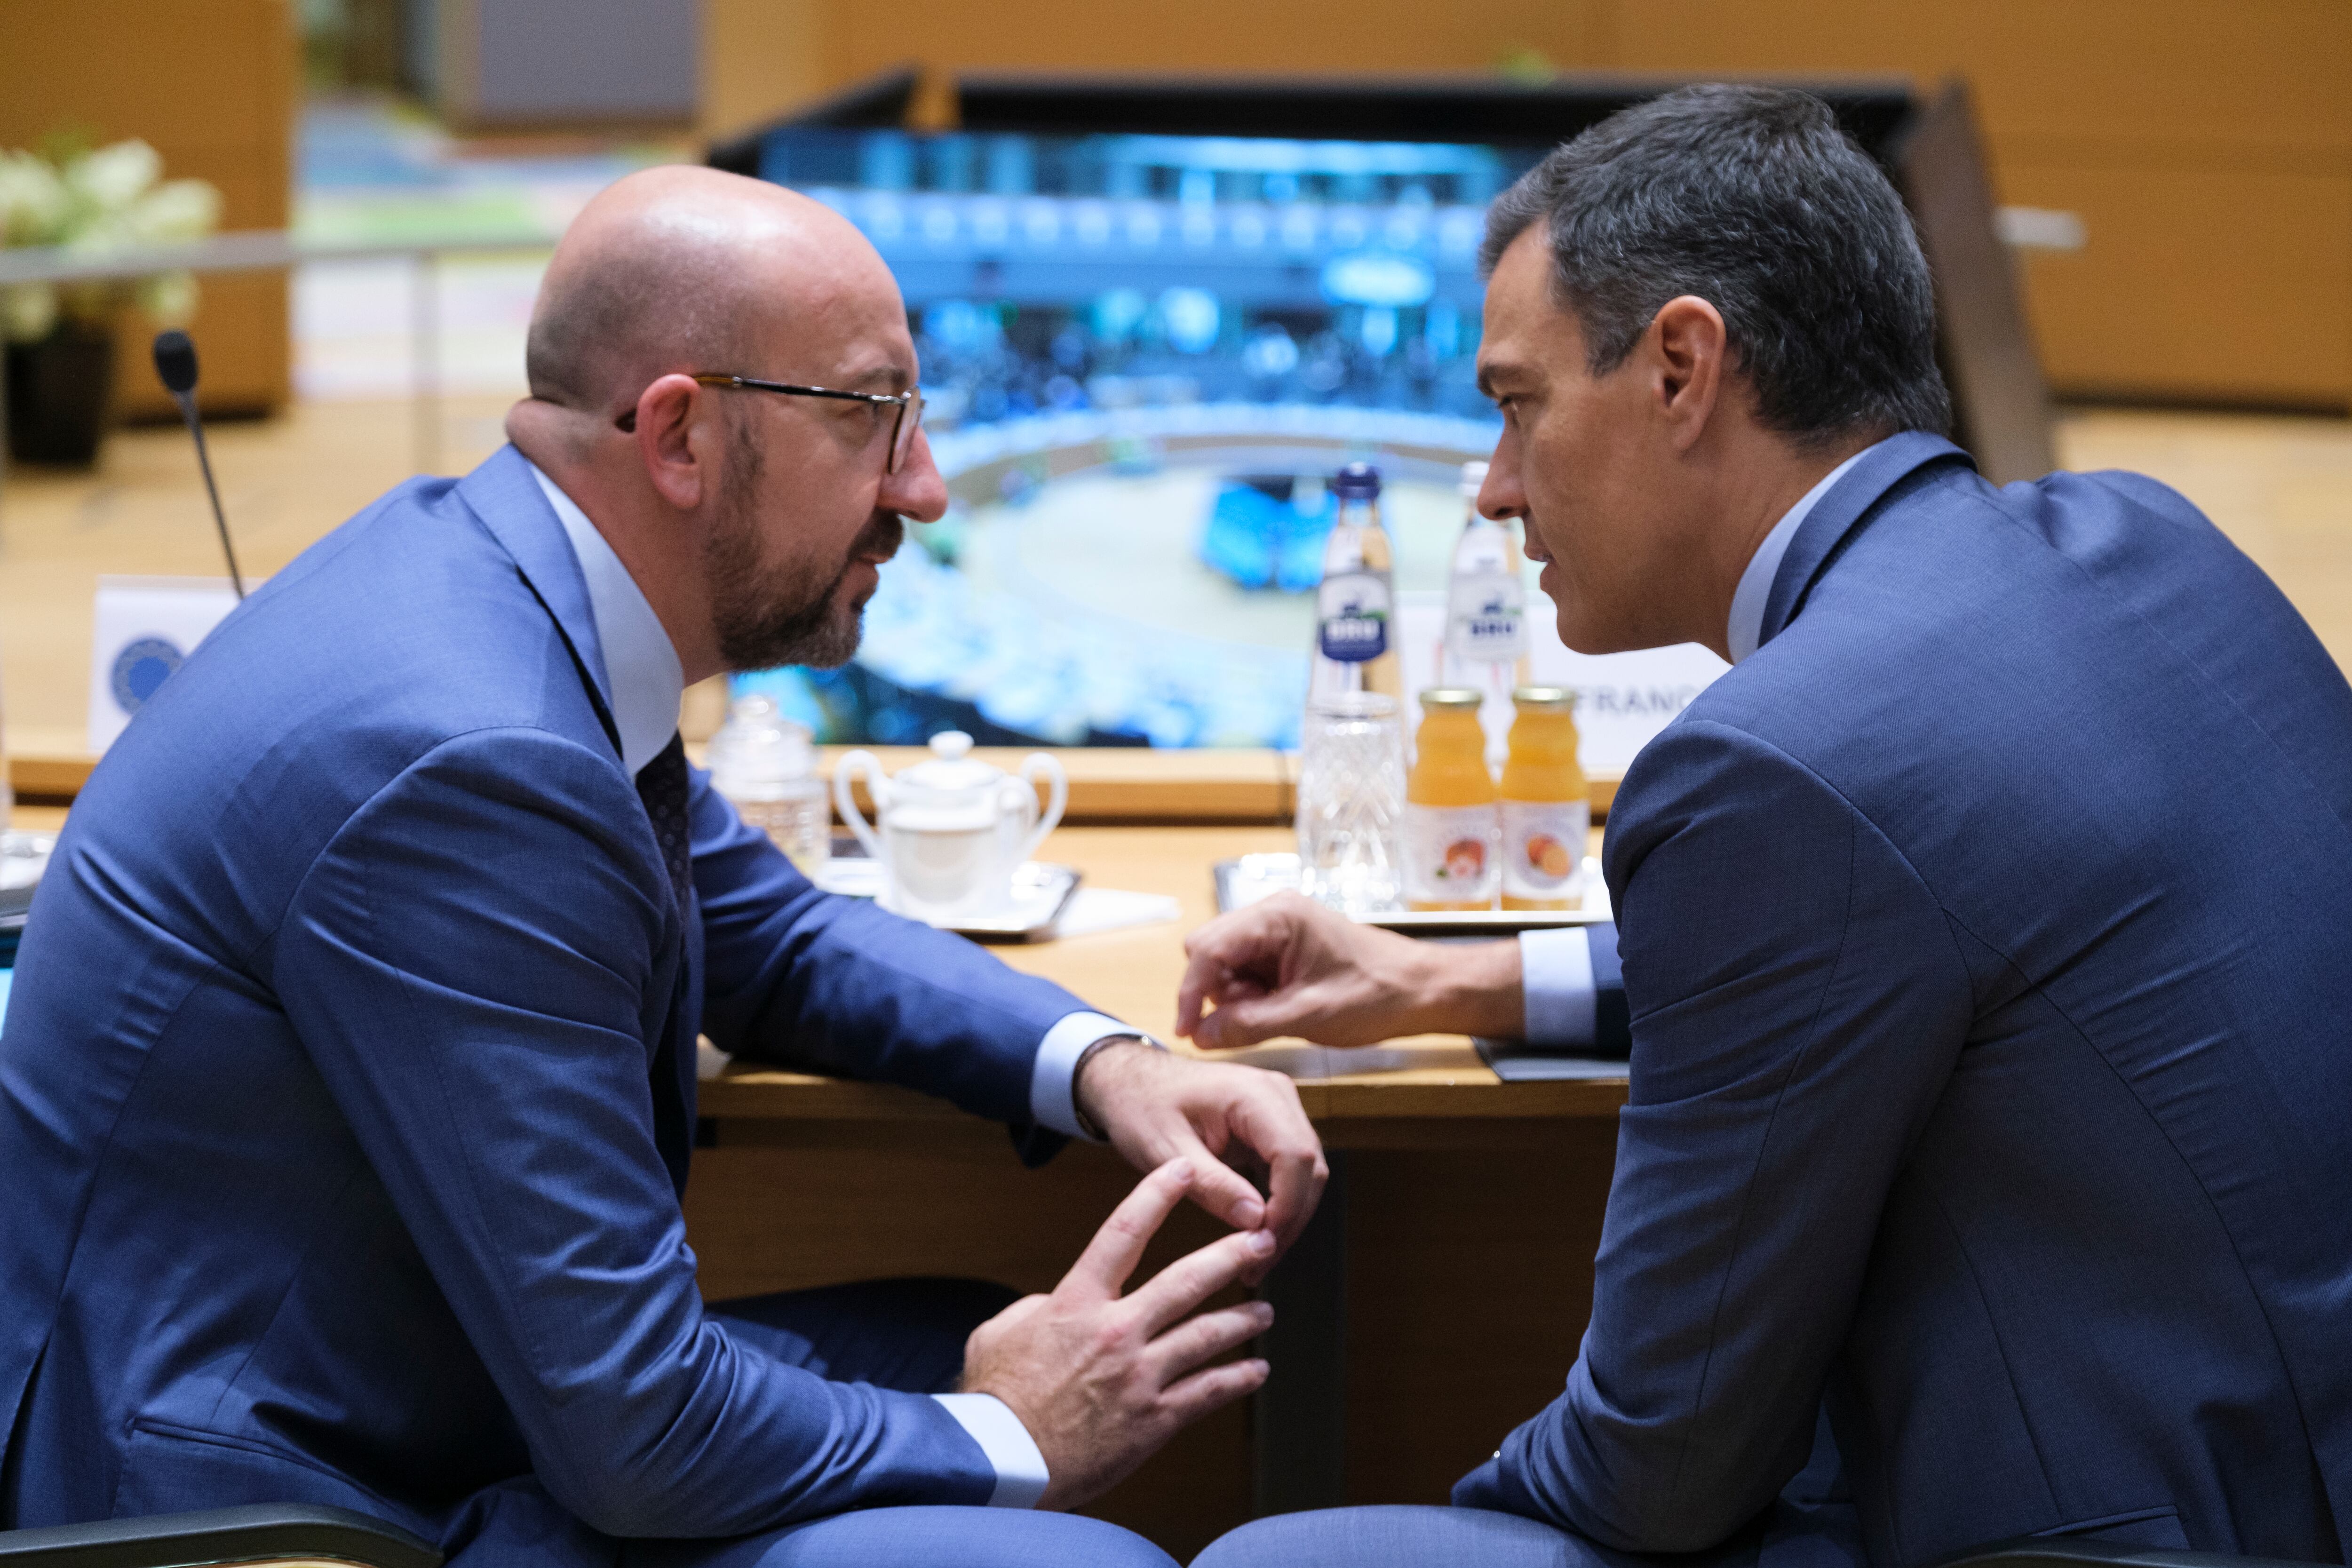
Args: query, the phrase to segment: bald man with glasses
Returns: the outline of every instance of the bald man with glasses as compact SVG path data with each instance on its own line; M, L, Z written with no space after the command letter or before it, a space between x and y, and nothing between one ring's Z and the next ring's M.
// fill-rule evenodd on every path
M921 431L918 365L898 289L872 247L835 214L782 189L706 170L663 169L622 180L583 211L551 260L528 342L530 394L509 416L510 444L464 479L409 482L303 553L228 618L131 723L79 799L31 917L0 1052L0 1160L11 1194L0 1270L0 1528L266 1501L339 1504L410 1528L465 1564L1166 1563L1146 1542L1065 1510L1100 1494L1187 1423L1258 1387L1265 1363L1235 1354L1269 1320L1258 1303L1202 1310L1220 1289L1260 1277L1311 1215L1326 1173L1289 1082L1253 1068L1183 1059L961 941L814 889L687 763L676 723L685 685L728 670L845 661L905 518L937 519L948 497ZM1032 1163L1072 1136L1107 1140L1147 1174L1053 1294L1024 1298L974 1281L888 1281L704 1307L679 1209L693 1142L697 1037L744 1058L916 1088L1004 1123ZM1145 1241L1188 1198L1234 1231L1129 1290ZM1211 1151L1263 1163L1263 1193Z

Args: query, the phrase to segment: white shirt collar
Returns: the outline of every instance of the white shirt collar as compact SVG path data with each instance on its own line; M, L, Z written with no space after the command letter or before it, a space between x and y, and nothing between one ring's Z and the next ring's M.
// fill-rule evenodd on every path
M684 686L682 668L672 642L634 578L598 529L574 501L528 458L526 464L562 523L583 575L611 694L613 720L619 733L624 767L633 775L659 753L677 731Z
M1778 571L1798 529L1822 497L1870 451L1875 449L1875 444L1844 460L1828 473L1785 513L1758 547L1737 585L1728 617L1727 644L1734 664L1755 653L1760 642L1764 616Z

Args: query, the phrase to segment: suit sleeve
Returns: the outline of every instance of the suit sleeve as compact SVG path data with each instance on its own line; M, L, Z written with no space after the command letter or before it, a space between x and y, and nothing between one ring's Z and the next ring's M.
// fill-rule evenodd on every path
M1778 750L1723 725L1685 721L1654 742L1621 790L1608 855L1632 1036L1630 1086L1595 1273L1592 1317L1564 1393L1454 1489L1455 1502L1535 1517L1622 1551L1689 1552L1717 1546L1762 1510L1807 1461L1824 1387L1857 1300L1884 1200L1955 1063L1971 1017L1971 992L1958 945L1937 902L1894 847L1823 781Z
M802 1071L902 1084L1012 1126L1026 1158L1043 1158L1066 1140L1033 1122L1032 1068L1048 1029L1087 1005L1056 984L1013 971L975 943L883 910L866 900L821 893L761 832L748 827L700 770L694 771L690 801L696 882L705 942L705 1033L727 1053Z
M655 1142L649 1055L674 983L675 921L649 823L609 761L540 731L502 729L458 737L425 755L352 815L309 869L283 920L268 970L288 1015L526 1438L536 1474L555 1500L596 1529L618 1536L729 1536L845 1509L895 1503L986 1503L995 1482L986 1457L949 1411L929 1397L824 1380L740 1343L703 1315L679 1207Z

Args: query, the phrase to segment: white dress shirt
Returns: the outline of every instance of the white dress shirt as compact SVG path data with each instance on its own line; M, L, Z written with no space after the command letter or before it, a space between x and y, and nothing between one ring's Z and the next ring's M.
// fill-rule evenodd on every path
M625 767L634 775L664 749L677 730L685 681L676 648L641 590L603 534L572 500L534 464L528 467L565 531L583 576L611 694L611 707ZM979 1444L997 1473L991 1506L1032 1508L1045 1490L1049 1475L1042 1455L1018 1417L992 1394L960 1394L935 1396ZM1089 1046L1112 1036L1140 1036L1133 1027L1103 1015L1079 1010L1066 1016L1046 1031L1033 1065L1029 1106L1037 1123L1073 1137L1089 1137L1077 1120L1073 1093L1076 1065Z
M1583 928L1571 927L1524 932L1519 936L1523 971L1524 1037L1529 1044L1573 1048L1591 1047L1595 1038L1597 997L1589 940ZM1727 647L1735 664L1754 654L1760 643L1764 616L1778 571L1798 529L1821 500L1874 447L1855 454L1833 468L1780 519L1754 552L1735 590L1727 629Z

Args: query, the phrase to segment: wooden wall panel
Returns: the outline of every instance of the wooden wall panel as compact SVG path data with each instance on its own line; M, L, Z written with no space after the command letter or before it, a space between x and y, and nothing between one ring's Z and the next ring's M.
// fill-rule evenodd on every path
M2352 156L2352 96L2345 93L2347 61L2352 61L2352 10L2335 0L2259 0L2221 7L2189 0L2073 0L2063 6L2011 0L1944 7L1887 5L1876 0L1814 0L1763 6L1729 0L1613 0L1610 67L1681 73L1896 71L1927 82L1951 73L1967 76L1996 142L2021 137L2089 138L2143 151L2261 157Z
M1532 1417L1560 1393L1590 1317L1593 1268L1617 1134L1613 1118L1547 1124L1543 1147L1500 1147L1479 1151L1352 1150L1349 1177L1346 1493L1356 1503L1444 1503L1454 1482L1486 1458L1511 1429Z
M207 178L223 190L223 228L282 228L289 219L296 89L296 38L287 0L0 0L0 145L27 146L57 129L80 125L104 140L142 136L162 153L167 175ZM280 405L290 395L290 342L286 287L281 276L257 276L209 280L194 330L202 350L205 406L223 412L256 412ZM132 415L168 415L172 405L155 385L146 347L152 327L133 318L124 322L118 361L118 403Z
M959 68L1007 67L1179 70L1488 70L1511 50L1535 49L1560 67L1685 75L1895 73L1927 85L1958 73L1974 88L2002 202L2063 206L2084 216L2089 242L2080 254L2030 258L2026 279L2051 380L2062 394L2340 405L2352 404L2352 6L2336 0L2251 0L2223 7L2191 0L1990 0L1965 6L1896 6L1876 0L1480 0L1436 8L1388 0L1348 6L1151 0L1108 10L1076 0L1031 0L993 9L921 0L891 9L837 0L710 0L713 35L742 42L709 77L729 86L710 105L712 128L739 128L782 106L902 60L918 58L942 79ZM806 90L761 96L755 84L790 80Z
M2084 222L2089 242L2080 253L2026 252L2025 277L2036 336L2061 390L2083 397L2152 395L2190 400L2340 405L2352 393L2352 175L2122 166L2011 158L2002 161L2000 183L2011 202L2077 212Z
M940 72L985 68L1212 71L1490 70L1509 53L1531 48L1559 63L1579 64L1591 56L1606 0L1494 0L1435 6L1412 0L1266 4L1262 0L1147 0L1109 7L1076 0L1029 0L985 7L950 0L919 0L881 7L825 0L705 0L707 47L726 52L706 65L705 126L716 134L746 128L790 102L768 84L808 80L802 100L910 59Z
M2084 0L2062 6L2011 0L1958 8L1897 7L1851 0L1764 7L1722 0L1619 1L1608 64L1661 73L1897 71L1927 85L1948 74L1967 77L1975 91L2001 202L2073 210L2084 218L2088 243L2076 254L2029 253L2025 268L2029 300L2052 384L2063 395L2342 405L2352 402L2352 8L2330 0L2264 0L2222 8L2184 0Z

